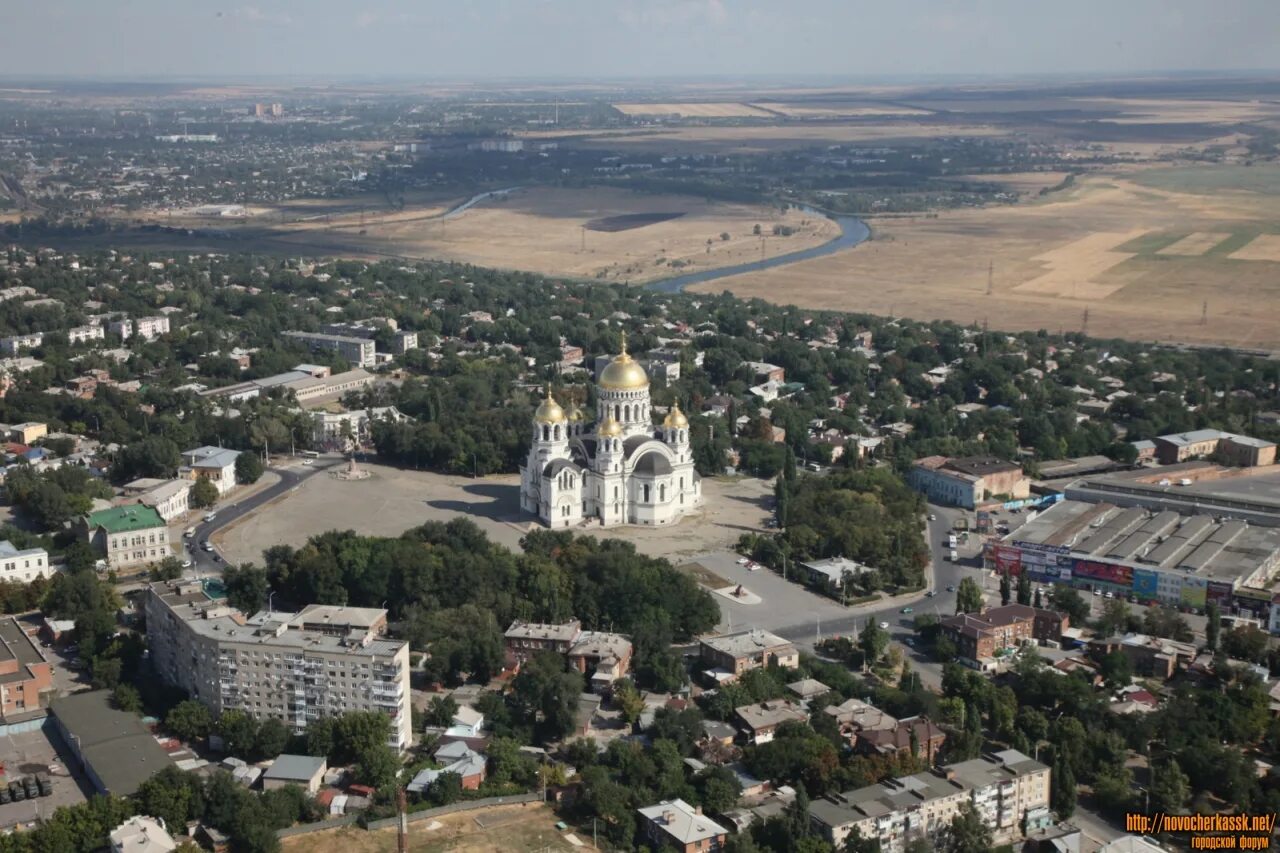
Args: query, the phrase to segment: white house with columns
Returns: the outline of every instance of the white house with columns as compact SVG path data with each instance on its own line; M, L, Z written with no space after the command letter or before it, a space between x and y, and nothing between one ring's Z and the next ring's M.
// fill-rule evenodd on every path
M626 351L625 336L622 351L603 369L597 382L595 424L576 405L566 412L548 391L533 417L533 440L526 465L521 468L521 508L552 528L572 527L588 521L604 525L671 525L702 504L700 475L694 470L688 419L675 405L658 428L652 424L648 378L643 368Z

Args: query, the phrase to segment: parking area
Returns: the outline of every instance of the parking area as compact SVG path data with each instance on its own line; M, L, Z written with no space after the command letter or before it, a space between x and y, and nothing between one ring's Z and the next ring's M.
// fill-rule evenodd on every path
M72 770L74 764L66 748L52 731L51 724L47 723L43 729L0 735L0 762L3 766L5 786L14 780L46 771L52 784L52 795L0 804L0 829L33 822L50 816L58 807L74 805L85 801L93 791L79 769Z
M724 631L756 628L773 631L800 623L813 623L816 631L823 619L834 620L848 617L849 610L832 599L817 595L793 580L784 580L780 574L763 567L753 571L739 562L739 555L725 550L698 556L693 562L703 570L694 574L707 573L735 587L740 585L749 596L717 595L716 601L721 611L720 629Z

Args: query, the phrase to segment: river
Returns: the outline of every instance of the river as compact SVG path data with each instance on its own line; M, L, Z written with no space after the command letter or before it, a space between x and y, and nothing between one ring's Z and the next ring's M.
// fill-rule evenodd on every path
M758 271L826 255L859 245L870 237L870 228L861 219L851 216L833 216L829 218L837 224L841 233L830 241L815 247L782 254L756 261L697 272L660 280L644 285L648 289L663 292L680 292L693 285L740 274ZM806 213L821 216L825 215L816 210L804 209Z

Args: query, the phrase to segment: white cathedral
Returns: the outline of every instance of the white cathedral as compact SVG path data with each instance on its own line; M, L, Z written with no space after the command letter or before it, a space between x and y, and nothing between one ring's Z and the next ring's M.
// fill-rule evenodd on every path
M701 484L692 459L688 419L675 405L658 429L653 426L650 409L649 380L643 368L627 354L624 336L622 351L602 370L597 385L596 426L592 429L585 414L575 406L568 413L551 397L550 388L533 416L533 441L526 465L521 468L521 509L537 515L544 524L559 529L597 520L602 525L672 525L701 504Z

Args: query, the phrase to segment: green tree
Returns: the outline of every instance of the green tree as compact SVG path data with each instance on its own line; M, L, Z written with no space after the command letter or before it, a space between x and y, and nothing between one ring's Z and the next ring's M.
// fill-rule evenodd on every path
M1071 770L1069 764L1060 756L1053 765L1051 781L1051 805L1059 820L1068 820L1074 812L1077 800L1077 787L1075 777Z
M440 806L449 805L461 798L463 792L461 776L450 771L439 775L429 786L426 793L428 800L435 805Z
M429 704L426 715L426 720L429 725L440 727L449 727L452 723L452 719L459 709L459 705L451 695L433 697Z
M172 707L165 718L165 725L169 732L184 741L201 741L211 732L213 723L211 715L207 708L199 701L187 699Z
M251 564L243 564L239 566L227 566L223 573L223 581L227 594L227 603L244 613L252 615L260 610L266 605L269 592L269 582L265 570Z
M512 699L521 717L536 728L544 740L559 740L572 731L579 696L583 686L581 674L576 671L565 672L563 659L554 653L540 653L526 663L512 683Z
M964 577L957 588L956 613L980 613L983 608L983 597L981 588L972 577Z
M129 684L118 684L113 691L112 700L115 707L120 710L131 713L140 713L142 709L142 701L138 690Z
M1058 584L1053 587L1049 595L1049 603L1051 608L1056 611L1067 615L1072 624L1081 625L1087 620L1090 610L1089 604L1076 590L1062 584Z
M888 632L881 628L873 619L869 619L859 636L859 646L864 656L864 661L868 666L873 664L879 660L889 645L890 639Z
M1032 587L1030 577L1028 572L1024 570L1019 574L1017 583L1016 594L1016 603L1024 605L1032 605Z
M388 788L394 784L402 766L400 758L392 748L383 743L365 749L359 754L355 767L355 775L358 781L378 789Z
M1191 794L1190 780L1176 760L1168 759L1158 771L1152 767L1150 786L1151 810L1176 814L1182 812Z
M229 710L222 713L216 724L216 731L223 740L225 753L239 757L252 758L256 749L258 724L253 718L238 710Z
M217 502L219 495L217 487L206 478L197 478L191 489L189 501L193 508L206 508L211 507Z
M287 727L279 719L272 717L267 717L260 722L254 741L254 754L259 760L277 757L284 752L289 742L291 734Z
M1206 625L1205 632L1207 649L1212 652L1218 649L1221 627L1221 615L1220 610L1216 602L1211 601L1206 604L1205 612L1206 618Z
M1000 598L1002 606L1008 605L1012 599L1012 588L1010 578L1008 572L1003 572L1000 577L999 590Z
M993 838L991 830L972 804L966 801L962 806L960 811L952 820L948 828L946 850L950 853L990 853L993 847Z
M850 833L841 849L841 853L881 853L882 845L878 838L873 837L869 838L862 836L861 832L856 829Z
M261 460L255 452L241 452L235 459L235 475L237 483L244 485L256 483L265 471Z
M1116 689L1127 686L1132 682L1132 668L1129 658L1120 651L1116 650L1105 655L1099 663L1099 671L1104 680L1112 689Z

